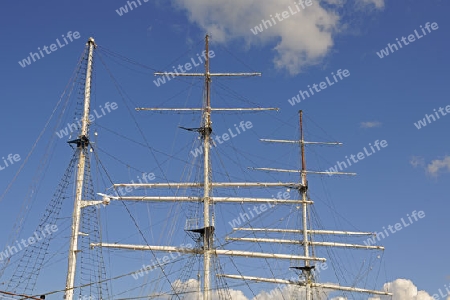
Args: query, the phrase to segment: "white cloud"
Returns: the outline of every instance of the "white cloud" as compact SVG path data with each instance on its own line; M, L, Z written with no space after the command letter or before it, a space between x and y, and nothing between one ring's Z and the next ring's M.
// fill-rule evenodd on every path
M263 291L256 295L252 300L264 300L287 299L292 299L293 296L296 299L305 299L305 289L294 285L281 285L277 287L276 287L268 292ZM175 292L183 293L183 299L188 300L194 300L201 299L198 294L199 281L195 279L190 279L184 282L177 280L172 284ZM218 290L213 291L212 300L216 300L223 299L224 294L232 297L229 299L238 300L250 300L239 290L228 289L228 291ZM318 300L327 300L328 292L321 290ZM159 299L165 299L165 296L159 295ZM169 295L167 299L171 299Z
M450 172L450 156L447 156L442 159L443 160L436 159L438 160L433 160L431 163L426 166L426 170L429 175L433 176L437 176L438 174L441 170Z
M174 291L179 293L183 293L183 300L196 300L201 298L198 292L199 288L199 281L195 279L189 279L188 281L182 282L181 280L177 280L172 284ZM230 289L227 291L221 291L217 290L213 291L212 299L217 300L222 299L224 294L231 296L231 299L236 300L248 300L246 296L241 291ZM168 295L167 299L172 299L172 297ZM164 299L160 297L159 299Z
M396 279L395 281L384 284L385 291L386 289L393 293L393 297L389 299L396 300L435 300L427 292L423 291L418 291L417 287L413 283L411 280L403 279ZM389 298L380 298L383 299L387 299Z
M414 167L418 167L419 166L423 167L424 165L424 158L423 158L419 156L412 156L410 160L410 164Z
M389 296L369 297L368 300L437 300L431 296L433 296L424 291L419 291L412 281L407 279L397 279L392 282L386 283L383 288L386 291L392 292L393 296ZM342 297L338 297L331 300L345 300L347 299ZM439 300L443 300L446 298L436 298ZM450 295L445 299L450 300ZM444 287L443 289L443 293L446 294ZM438 291L435 292L438 293Z
M302 72L306 67L320 63L324 57L329 54L334 45L334 36L347 27L342 22L342 17L338 13L345 0L328 0L324 1L312 0L312 5L301 10L294 14L289 13L289 17L281 21L276 20L276 24L255 35L250 30L261 24L262 20L269 20L278 13L289 11L289 7L297 11L292 0L263 1L259 0L228 0L224 1L214 0L172 0L176 7L187 12L189 21L194 23L204 30L212 35L214 41L222 43L228 42L234 39L243 39L247 48L260 46L271 45L276 53L273 62L277 69L287 71L292 75ZM380 8L384 7L384 0L352 0L349 6L355 1L360 6L374 6Z
M373 5L378 9L383 9L385 7L385 3L384 0L358 0L361 4L366 5Z
M382 123L377 121L372 121L374 122L361 122L361 128L368 128L381 127Z

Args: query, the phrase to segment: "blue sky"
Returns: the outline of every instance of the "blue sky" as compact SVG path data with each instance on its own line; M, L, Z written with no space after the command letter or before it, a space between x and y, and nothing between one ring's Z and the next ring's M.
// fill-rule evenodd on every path
M101 48L119 53L150 68L144 68L111 59L104 53L102 57L131 101L125 104L98 58L95 63L96 72L92 108L99 110L107 102L117 102L118 108L98 119L96 143L124 161L124 165L106 155L102 162L109 165L108 174L117 182L128 182L144 172L154 172L158 181L183 179L184 162L177 160L165 162L169 155L188 160L196 137L176 127L198 127L199 118L192 115L151 114L146 112L129 113L135 106L190 107L201 105L202 80L177 80L155 87L153 70L172 71L172 66L188 62L203 50L203 40L206 33L211 34L211 48L216 56L210 60L213 72L262 72L262 77L242 79L214 79L212 98L213 106L261 107L280 107L279 112L213 116L215 133L224 133L242 120L252 122L253 128L223 144L225 165L217 164L217 169L227 169L232 178L247 179L275 178L271 175L240 169L234 162L240 162L249 167L299 168L298 151L295 147L259 144L258 138L298 138L298 110L304 110L307 140L338 140L345 144L341 147L307 148L308 167L313 170L325 170L379 140L386 140L388 146L344 170L359 173L355 178L309 177L311 198L318 197L316 210L325 225L338 226L320 213L331 213L325 204L330 200L342 219L341 225L353 224L351 229L379 232L415 211L424 211L425 217L382 241L386 249L383 259L383 278L376 281L377 287L400 278L409 279L417 288L431 295L449 284L450 274L447 256L450 243L442 233L448 226L447 208L450 161L448 134L450 116L442 115L419 130L414 123L450 104L448 78L449 61L447 55L449 23L447 15L450 4L442 0L419 1L401 0L334 0L312 1L312 5L255 35L250 30L294 3L289 1L256 1L150 0L120 16L116 11L127 5L126 1L50 1L43 2L27 1L6 3L0 14L2 45L1 133L3 137L0 157L17 154L22 158L7 167L0 159L0 190L4 191L22 164L64 90L89 37L93 37ZM0 244L6 244L14 222L50 138L55 136L55 130L46 132L8 194L0 200L1 226ZM38 191L43 198L51 196L73 152L63 139L57 138L51 156L52 162ZM70 32L79 32L80 37L24 67L18 63L45 45L49 46ZM288 101L310 86L324 82L339 70L348 70L348 76L294 105ZM376 53L410 34L422 37L382 58ZM158 151L153 154L111 134L104 127L150 145ZM73 120L76 105L72 104L61 114L64 125ZM38 218L33 212L26 221L24 236L33 231ZM225 226L236 215L238 210L225 208L221 225ZM116 229L126 240L128 231L121 227L110 224L109 237ZM47 199L36 199L32 208L46 207ZM421 31L428 22L437 24L436 30ZM113 220L121 213L118 208L107 216ZM410 295L395 299L429 299ZM135 121L143 131L145 138L136 130ZM139 220L146 223L144 213Z

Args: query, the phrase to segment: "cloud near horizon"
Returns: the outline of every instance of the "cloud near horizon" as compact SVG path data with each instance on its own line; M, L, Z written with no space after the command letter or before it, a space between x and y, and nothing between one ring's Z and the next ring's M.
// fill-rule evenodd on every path
M419 289L415 286L411 280L405 279L396 279L395 281L387 283L384 286L385 291L386 289L393 293L392 297L385 296L381 297L369 298L369 300L450 300L450 296L446 294L444 299L439 295L439 291L436 291L431 295L425 291ZM444 286L441 290L446 293ZM436 298L432 296L438 296Z
M276 69L286 71L291 75L295 75L301 72L306 68L320 63L333 49L335 36L344 30L346 26L339 14L340 9L344 4L356 9L360 7L374 7L379 10L384 9L384 0L312 0L312 5L305 8L283 20L255 35L251 30L261 24L262 20L269 20L278 13L280 14L284 11L289 11L289 7L296 11L294 2L290 0L267 1L253 0L240 1L236 0L219 1L215 0L172 0L173 5L187 13L189 21L196 24L202 29L211 34L215 42L226 43L233 40L244 39L245 44L248 48L267 45L272 46L275 53L273 63Z
M438 291L436 291L432 294L420 290L415 286L411 280L405 279L398 279L384 284L384 290L391 292L394 296L368 297L368 300L450 300L450 296L446 294L446 298L441 298ZM262 300L289 299L294 295L300 299L304 296L304 289L291 285L282 285L284 286L277 287L269 291L262 291L254 297L251 300ZM199 282L194 279L189 279L188 281L184 282L177 280L173 283L175 290L180 292L182 291L187 294L184 299L189 300L199 299L198 288ZM221 296L228 294L234 300L249 300L240 290L229 289L228 291L214 291L212 299L217 300L221 298ZM330 291L321 291L319 300L327 300ZM347 300L347 298L340 296L332 298L330 300ZM441 292L446 293L444 286ZM437 295L440 298L432 298Z

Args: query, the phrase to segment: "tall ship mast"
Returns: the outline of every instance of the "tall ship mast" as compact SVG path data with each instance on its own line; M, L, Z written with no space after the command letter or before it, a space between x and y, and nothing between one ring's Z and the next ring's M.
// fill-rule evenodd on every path
M38 226L39 231L50 220L58 221L64 191L69 185L70 172L74 173L73 187L75 192L71 217L67 273L65 287L59 290L67 300L77 299L76 294L89 299L139 299L112 295L114 280L128 278L138 272L109 276L105 270L104 251L115 254L133 252L148 253L147 259L158 262L141 269L140 274L150 274L157 269L159 281L144 281L142 288L153 287L161 292L141 292L141 299L236 299L236 287L243 287L257 298L253 287L256 282L272 289L274 299L324 299L334 291L362 295L390 296L390 292L351 285L318 281L318 269L329 261L319 249L346 248L379 251L385 250L382 246L345 242L323 241L322 237L359 237L370 236L375 233L315 228L311 210L314 203L310 196L307 175L355 175L354 173L313 171L307 169L305 147L320 145L342 145L337 142L313 142L304 140L304 112L299 110L299 140L260 138L263 143L283 144L299 146L301 169L285 169L273 167L248 167L253 171L277 174L298 174L298 180L217 181L213 175L215 171L211 151L217 147L214 137L213 115L223 113L248 113L278 111L276 107L216 107L211 91L212 79L223 77L246 77L261 76L261 73L210 73L210 37L205 35L204 72L193 73L167 72L156 72L155 76L176 77L199 77L204 79L203 105L199 107L160 108L135 108L142 113L201 113L201 122L198 128L180 127L187 132L196 134L203 149L199 165L200 175L196 181L173 182L166 179L161 182L113 183L110 191L103 193L94 192L90 171L90 153L99 151L90 140L89 135L93 63L97 46L92 37L88 41L81 68L83 75L83 105L80 132L76 138L68 140L74 149L74 155L64 176L60 192L49 206L53 208ZM116 203L121 203L129 213L128 203L139 205L147 204L150 210L172 205L188 205L181 208L202 208L193 213L188 212L183 232L192 242L189 247L183 244L156 243L139 229L142 244L111 241L101 234L101 218L99 211L110 209ZM30 274L43 268L49 245L47 241L28 248L9 280L1 279L7 283L7 288L0 292L14 299L44 299L58 292L35 291L37 279ZM288 217L293 219L298 226L256 227L252 224L262 212L280 207L290 210ZM238 205L242 208L242 225L233 227L231 233L221 228L217 221L221 210ZM294 191L298 197L278 198L265 196L264 189ZM89 275L79 264L79 255L87 255L92 262ZM173 281L177 274L187 282L197 282L195 288L184 286L182 281ZM186 264L175 272L171 265L186 257ZM238 133L251 126L244 122L234 126ZM250 266L268 266L261 275ZM260 212L243 206L250 204L260 208ZM37 255L37 263L30 267L30 261ZM237 261L247 263L248 268L241 268ZM161 260L159 256L169 254L171 258ZM131 192L125 195L120 192L121 188ZM94 233L89 232L88 226L95 227ZM170 236L172 231L168 229L163 235ZM75 278L85 276L83 283ZM136 219L132 217L133 223L138 227Z
M73 300L73 294L75 278L78 247L78 239L80 232L81 213L83 206L87 202L82 199L85 176L86 152L88 150L89 140L89 122L90 106L91 86L93 55L95 44L94 39L90 38L87 43L88 47L88 57L86 77L85 82L84 105L82 120L81 132L79 136L76 140L70 142L76 144L78 155L78 160L76 176L76 197L74 202L74 206L72 218L72 232L70 242L67 277L66 282L66 291L65 299L69 300Z

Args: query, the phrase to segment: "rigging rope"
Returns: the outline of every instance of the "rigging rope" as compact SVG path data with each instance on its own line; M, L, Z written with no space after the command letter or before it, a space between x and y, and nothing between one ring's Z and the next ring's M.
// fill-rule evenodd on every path
M33 294L35 286L49 248L50 242L54 237L53 233L29 245L24 250L23 255L17 266L16 266L10 279L7 283L8 291L19 291L26 294ZM63 200L69 198L67 194L67 189L70 183L70 178L71 178L75 168L77 160L77 153L74 153L59 185L52 199L48 205L44 215L39 223L35 233L41 233L49 226L56 225L56 221L59 216L62 206Z

